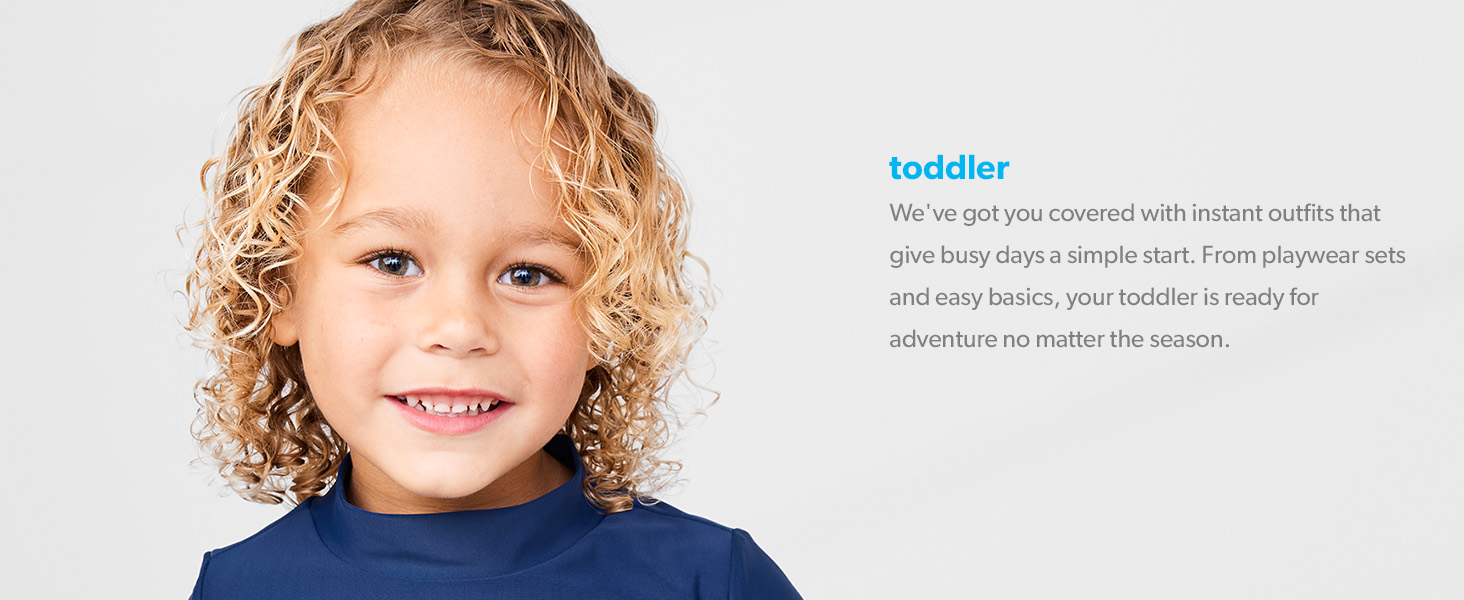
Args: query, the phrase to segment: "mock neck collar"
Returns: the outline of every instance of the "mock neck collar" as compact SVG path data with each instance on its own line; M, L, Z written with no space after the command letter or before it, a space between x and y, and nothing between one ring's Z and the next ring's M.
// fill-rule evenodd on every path
M415 580L445 580L485 578L514 572L543 562L571 547L604 517L583 495L583 468L569 436L557 435L543 449L575 472L568 482L529 502L504 508L423 514L389 514L369 512L350 504L344 497L352 470L349 453L342 463L335 483L325 495L310 499L308 507L319 536L329 550L348 563L382 575Z

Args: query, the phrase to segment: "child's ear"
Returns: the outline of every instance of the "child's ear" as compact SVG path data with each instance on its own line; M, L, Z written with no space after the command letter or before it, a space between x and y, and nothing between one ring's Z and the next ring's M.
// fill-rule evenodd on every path
M283 347L288 347L296 344L299 340L297 325L293 313L293 304L288 294L285 294L285 308L273 314L270 320L270 334L273 342Z
M595 368L599 364L594 354L592 353L587 353L586 372L587 372Z
M297 343L299 339L297 328L291 310L287 308L277 313L272 317L270 326L271 332L271 338L273 342L283 347L288 347Z

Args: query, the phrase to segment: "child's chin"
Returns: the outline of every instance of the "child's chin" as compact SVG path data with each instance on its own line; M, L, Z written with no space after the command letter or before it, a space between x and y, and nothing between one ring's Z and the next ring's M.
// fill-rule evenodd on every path
M477 468L454 468L446 463L403 474L397 481L408 491L420 497L436 499L459 499L478 493L498 479L503 473L497 470L484 470L481 465L473 465Z

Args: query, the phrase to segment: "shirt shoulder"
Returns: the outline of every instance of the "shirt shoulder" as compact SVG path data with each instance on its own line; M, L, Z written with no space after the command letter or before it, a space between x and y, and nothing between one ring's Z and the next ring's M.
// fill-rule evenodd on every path
M638 502L632 510L607 515L597 533L617 538L615 544L628 550L625 554L645 563L645 572L664 571L674 565L678 569L717 583L708 587L727 590L727 599L756 598L771 600L797 599L801 598L783 572L746 531L723 525L709 519L687 513L665 502L643 504Z
M642 552L670 557L680 557L681 561L698 558L712 559L717 556L725 557L730 550L734 535L734 529L705 518L689 514L663 502L644 504L637 501L632 509L607 515L594 533L603 536L612 536L636 547Z
M308 509L308 503L302 503L254 534L238 542L209 552L212 561L216 566L221 561L230 562L268 560L272 557L284 558L308 550L313 550L319 543L319 539L315 532L314 524Z
M299 505L256 533L238 542L205 553L193 594L190 598L213 600L241 597L273 597L268 589L274 582L291 580L286 577L261 577L260 573L295 574L294 581L308 586L313 579L323 581L326 573L339 566L320 541L306 502Z

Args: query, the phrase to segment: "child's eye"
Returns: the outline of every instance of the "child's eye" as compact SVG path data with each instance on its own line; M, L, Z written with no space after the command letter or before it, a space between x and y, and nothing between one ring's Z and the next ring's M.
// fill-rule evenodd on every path
M422 269L412 257L405 252L393 250L384 250L369 257L366 263L379 271L388 275L400 277L417 277L423 274Z
M498 282L509 285L521 287L537 287L551 284L559 281L557 274L547 267L529 264L519 264L509 268L499 277Z

